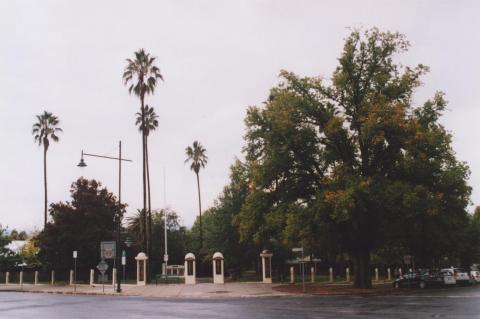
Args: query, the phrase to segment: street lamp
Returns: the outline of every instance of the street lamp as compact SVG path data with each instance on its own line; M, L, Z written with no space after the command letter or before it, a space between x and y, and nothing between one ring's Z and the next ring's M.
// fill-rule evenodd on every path
M113 157L94 154L84 153L82 149L80 163L77 166L82 168L87 166L84 160L84 156L87 156L107 159L118 160L119 169L118 172L119 181L118 198L119 206L121 206L121 165L122 161L132 162L132 160L122 158L121 145L121 141L119 141L119 153L118 157ZM120 265L120 234L121 226L120 215L118 215L117 218L118 219L117 224L117 229L116 254L115 258L117 259L117 265ZM119 271L117 271L116 274L117 289L116 290L119 294L121 291L121 287Z

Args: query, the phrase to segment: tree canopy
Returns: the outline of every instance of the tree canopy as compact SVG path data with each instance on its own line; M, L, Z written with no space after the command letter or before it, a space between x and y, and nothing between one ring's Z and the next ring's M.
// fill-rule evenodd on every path
M62 271L70 269L72 262L72 251L78 250L78 257L77 264L79 269L92 269L100 259L100 241L114 240L116 218L122 218L125 208L125 204L119 205L116 197L97 181L80 178L70 186L71 202L60 202L51 204L49 212L52 220L48 222L44 230L39 233L36 238L39 249L38 255L44 266L53 268Z
M349 254L355 266L355 286L360 287L371 287L370 254L389 239L404 245L406 249L424 259L437 257L444 252L438 243L442 238L448 248L453 246L446 242L456 237L455 231L467 222L466 207L469 201L470 189L466 182L470 172L466 164L457 160L451 145L451 134L438 122L446 104L443 93L437 93L422 105L415 105L413 95L421 83L419 78L429 70L426 66L404 67L394 61L397 54L405 52L410 45L403 35L371 29L364 32L354 31L346 40L338 65L329 82L319 77L301 77L286 71L281 72L281 83L273 89L263 107L250 107L245 121L247 128L245 149L252 180L252 189L242 209L240 228L244 237L266 245L273 240L287 240L290 229L297 229L298 241L311 241L323 231L317 226L324 225L333 228L339 243ZM424 235L427 227L429 236L435 236L434 240Z

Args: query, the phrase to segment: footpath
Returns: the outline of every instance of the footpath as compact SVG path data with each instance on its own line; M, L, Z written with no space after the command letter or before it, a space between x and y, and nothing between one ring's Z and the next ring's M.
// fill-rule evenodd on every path
M265 284L253 282L243 283L227 283L223 284L201 283L195 285L175 284L150 284L145 286L141 286L126 284L121 285L122 293L116 293L112 285L105 285L104 288L100 285L76 285L76 287L68 285L24 284L21 286L17 284L0 284L0 292L12 291L23 292L48 293L88 295L133 296L160 298L244 298L260 297L283 296L290 296L295 294L284 291L278 291L273 288L282 285L270 284Z

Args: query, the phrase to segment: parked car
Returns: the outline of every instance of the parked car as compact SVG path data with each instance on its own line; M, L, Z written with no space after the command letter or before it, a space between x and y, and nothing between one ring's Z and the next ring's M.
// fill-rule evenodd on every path
M480 283L480 271L471 271L470 274L473 278L475 282L476 283Z
M456 285L456 281L453 270L451 269L443 269L438 272L439 274L443 279L444 285Z
M410 272L405 274L394 280L393 285L394 288L406 287L409 288L418 287L423 289L427 287L442 286L445 282L443 273L428 270L424 270L420 271Z
M474 280L471 276L468 271L460 268L449 268L445 269L442 269L442 271L449 271L453 272L455 279L457 284L464 285L469 285L474 284Z

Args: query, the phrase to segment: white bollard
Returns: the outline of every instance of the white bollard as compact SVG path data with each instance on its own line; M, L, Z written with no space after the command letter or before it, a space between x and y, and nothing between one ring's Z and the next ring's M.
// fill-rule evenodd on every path
M295 283L294 274L294 267L290 267L290 283L293 284Z
M10 276L10 272L6 272L5 284L8 285L9 283Z
M71 287L74 283L74 271L72 270L70 270L70 273L69 284Z
M333 275L333 269L331 266L329 269L329 282L332 283L333 283L334 280Z
M378 268L375 268L375 281L379 281L379 272Z
M94 286L94 269L90 269L90 277L89 282L90 286Z
M350 282L350 271L348 266L346 269L346 281L349 282Z
M53 269L51 272L51 285L54 285L55 283L55 272Z
M19 282L20 285L23 286L23 271L20 271Z
M115 288L116 282L116 275L117 269L115 268L113 268L112 273L112 284Z
M38 275L39 275L38 271L35 271L34 282L35 285L38 285Z
M315 281L315 268L313 267L311 267L311 283L314 283Z
M390 281L391 281L391 269L389 268L387 268L387 280Z

